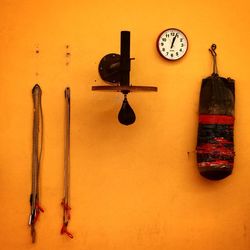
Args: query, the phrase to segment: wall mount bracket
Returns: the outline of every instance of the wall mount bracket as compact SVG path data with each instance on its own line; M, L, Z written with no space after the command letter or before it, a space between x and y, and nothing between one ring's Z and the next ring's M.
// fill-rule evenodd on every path
M120 56L119 54L111 53L106 55L101 59L101 60L98 67L99 74L102 79L103 80L107 82L112 84L117 83L119 83L121 78L120 75L120 69L119 71L120 65Z

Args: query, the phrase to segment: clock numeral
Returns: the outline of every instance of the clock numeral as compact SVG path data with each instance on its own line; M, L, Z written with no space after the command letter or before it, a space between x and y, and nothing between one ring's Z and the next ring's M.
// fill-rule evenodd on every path
M166 34L166 37L169 37L169 34Z
M183 38L180 38L180 42L183 42Z
M182 52L183 51L181 47L179 51Z
M166 38L162 38L162 41L165 42L168 40Z
M176 52L176 56L179 56L179 54L180 53Z
M175 36L175 33L173 32L169 33L172 35L170 36Z
M182 42L181 47L184 47L184 44Z
M173 55L175 54L171 53L171 57L175 56Z
M164 43L161 43L161 46L164 46Z
M162 48L163 53L165 50L165 48Z
M170 55L169 54L169 52L166 52L166 56Z

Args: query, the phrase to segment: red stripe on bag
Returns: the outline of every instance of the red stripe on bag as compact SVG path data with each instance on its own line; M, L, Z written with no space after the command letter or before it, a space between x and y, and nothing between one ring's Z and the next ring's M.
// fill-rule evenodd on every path
M199 123L202 124L222 124L233 125L234 123L235 118L233 116L219 115L199 115Z

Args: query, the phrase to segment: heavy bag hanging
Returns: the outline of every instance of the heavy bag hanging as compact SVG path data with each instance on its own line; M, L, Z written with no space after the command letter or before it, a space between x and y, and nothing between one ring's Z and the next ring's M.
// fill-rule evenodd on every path
M212 75L202 80L199 105L199 120L197 144L197 161L200 174L204 177L211 180L219 180L226 177L232 173L234 160L234 117L235 95L235 83L234 79L221 77L218 74L216 58L217 55L215 51L217 45L213 44L209 50L213 57L213 71Z

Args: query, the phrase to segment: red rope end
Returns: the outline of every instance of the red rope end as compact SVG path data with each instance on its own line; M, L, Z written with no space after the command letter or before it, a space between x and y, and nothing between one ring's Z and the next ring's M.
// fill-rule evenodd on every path
M36 204L36 209L35 207L36 211L36 215L34 219L34 223L36 223L40 214L40 212L44 213L44 209L37 203Z
M61 234L66 234L69 238L73 239L73 235L69 232L67 231L67 227L64 223L61 230Z

